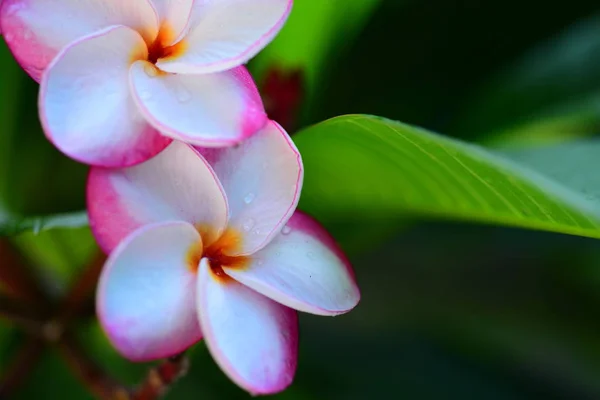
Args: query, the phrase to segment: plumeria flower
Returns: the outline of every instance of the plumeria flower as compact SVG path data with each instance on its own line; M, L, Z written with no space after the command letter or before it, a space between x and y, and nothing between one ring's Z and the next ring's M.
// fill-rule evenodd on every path
M242 65L266 45L279 31L291 10L293 0L1 0L0 25L5 39L18 62L40 84L39 105L41 120L47 137L65 154L82 162L100 166L117 167L134 165L159 153L174 139L204 147L220 147L237 143L263 127L267 121L262 102L251 77Z
M112 343L127 358L139 362L175 355L204 337L209 350L220 367L235 383L253 394L267 394L281 391L291 383L297 363L298 324L295 310L329 316L346 313L357 305L360 296L350 264L327 232L312 218L295 210L302 185L303 169L300 156L291 140L278 124L270 121L264 129L237 147L196 150L186 144L174 142L156 157L144 163L124 169L92 168L88 184L88 209L92 229L101 247L110 254L99 282L97 297L97 311L102 325Z

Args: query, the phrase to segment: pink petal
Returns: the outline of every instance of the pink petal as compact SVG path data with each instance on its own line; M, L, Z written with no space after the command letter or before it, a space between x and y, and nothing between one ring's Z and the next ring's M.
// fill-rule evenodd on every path
M157 66L166 72L183 73L205 73L223 71L244 64L266 46L279 32L291 11L293 0L220 0L218 1L196 1L189 27L189 32L184 38L186 45L185 53L175 58L159 60Z
M200 325L210 352L223 371L238 385L252 394L271 394L281 391L291 384L297 364L298 330L297 316L294 311L271 300L232 280L223 281L212 272L207 260L202 259L198 273L197 302Z
M0 12L0 25L6 41L21 66L38 82L44 70L60 50L75 40L112 25L125 25L137 30L150 44L158 32L157 17L149 0L124 1L117 0L3 0Z
M135 31L123 26L113 26L73 42L62 50L47 68L42 79L39 98L40 115L46 135L64 154L84 163L105 166L126 166L141 162L160 152L171 141L159 134L146 122L138 111L129 91L128 74L132 58L142 58L147 56L146 46L141 36Z
M131 82L136 100L142 113L149 122L166 136L199 146L215 147L226 146L236 143L253 134L264 125L267 119L261 100L255 85L245 68L240 68L216 74L192 75L170 74L161 73L147 61L137 61L131 69Z
M192 148L180 142L174 142L157 156L142 164L124 169L111 169L93 168L90 173L87 185L87 200L90 225L99 244L108 253L124 238L137 228L145 224L175 220L182 220L193 224L203 231L206 246L223 232L227 222L227 203L222 187L207 162Z
M100 321L110 340L118 351L126 358L137 361L145 361L174 355L186 349L201 338L201 334L194 305L196 294L196 275L189 262L188 256L190 249L201 244L201 237L193 226L184 222L169 222L146 226L136 231L120 244L110 256L102 272L97 293L97 310Z
M349 311L357 305L360 299L360 293L351 266L346 258L329 234L313 219L305 214L296 212L279 235L262 250L252 255L251 262L246 268L240 269L223 267L224 272L241 283L280 303L297 310L320 315L338 315Z
M293 213L298 202L303 180L303 168L300 154L288 135L277 123L270 121L262 130L236 147L220 149L198 149L212 165L225 190L230 208L230 227L234 228L243 235L243 243L237 253L230 255L251 254L263 247L279 232Z
M161 30L169 29L169 40L164 44L169 45L175 43L184 31L188 24L190 18L194 0L151 0L159 17Z

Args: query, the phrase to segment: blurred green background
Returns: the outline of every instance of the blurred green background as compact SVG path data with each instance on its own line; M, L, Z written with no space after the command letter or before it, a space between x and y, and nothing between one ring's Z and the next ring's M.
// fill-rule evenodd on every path
M337 214L334 220L321 208L319 216L352 257L363 299L353 312L335 319L302 315L299 368L294 385L275 398L291 400L393 398L428 399L600 399L600 246L595 239L421 218L407 213L387 218ZM600 3L592 1L573 0L569 2L448 0L297 0L291 19L277 40L249 65L262 89L271 71L302 72L302 97L294 128L306 127L337 115L359 113L378 115L495 148L535 147L593 139L600 126ZM25 217L83 210L86 169L58 153L41 134L36 107L37 85L20 70L2 42L0 48L0 224L8 235ZM35 229L5 239L25 257L48 292L59 299L96 252L87 228L49 230L36 235ZM92 396L51 347L10 399L86 399ZM250 397L224 378L201 343L191 350L191 371L169 392L167 399L242 399ZM133 365L119 358L107 343L92 316L77 319L75 332L89 356L118 379L132 384L140 381L148 365ZM0 316L0 382L28 338ZM320 192L304 193L304 208L318 203ZM343 186L358 178L350 175L335 184ZM556 170L566 160L556 157ZM329 148L333 159L337 148Z

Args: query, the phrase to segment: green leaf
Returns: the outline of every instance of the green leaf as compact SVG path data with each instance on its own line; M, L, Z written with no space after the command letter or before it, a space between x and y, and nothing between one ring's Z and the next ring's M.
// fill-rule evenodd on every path
M9 215L0 216L0 236L9 236L11 241L20 249L24 257L39 271L39 275L46 276L53 289L65 290L75 277L77 272L81 270L98 250L97 246L88 226L87 212L83 211L72 213L47 216L26 218Z
M68 213L47 216L29 217L20 217L5 213L0 215L0 236L10 236L29 231L36 235L44 231L59 228L80 228L88 226L88 219L86 210L78 212Z
M2 84L0 92L0 116L2 123L0 130L0 220L6 217L7 213L30 215L71 211L82 208L85 203L85 184L88 168L70 159L59 152L45 137L38 116L37 101L39 85L26 75L13 58L4 41L0 40L0 72L2 76Z
M572 26L543 44L527 52L525 56L498 74L490 83L474 96L457 130L463 133L478 134L488 134L485 143L506 146L516 146L560 143L575 137L588 136L600 122L600 70L598 66L600 62L600 15L595 15Z
M300 207L313 215L331 229L348 249L353 240L371 241L372 233L365 234L364 226L378 225L387 229L408 216L423 218L451 219L525 228L600 238L600 203L574 187L569 187L541 173L512 161L501 154L404 124L370 116L352 115L332 119L302 131L294 138L305 162L305 182Z

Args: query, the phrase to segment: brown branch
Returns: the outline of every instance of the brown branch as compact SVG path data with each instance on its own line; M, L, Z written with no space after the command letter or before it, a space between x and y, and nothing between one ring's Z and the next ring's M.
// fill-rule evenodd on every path
M10 321L31 335L39 337L42 331L46 314L43 310L40 310L22 300L18 301L1 294L0 295L0 318L4 318Z
M0 398L10 398L10 396L22 383L30 372L35 366L42 354L44 349L44 343L41 339L35 338L30 338L20 350L17 354L12 362L6 370L0 380Z
M94 294L100 274L106 260L106 256L100 252L85 269L65 296L62 302L56 318L57 322L62 324L66 324L73 318L87 307L89 300L94 298Z
M71 334L67 333L62 336L61 340L57 342L57 347L60 353L66 361L72 372L86 387L93 395L100 399L114 399L117 393L121 393L124 387L107 375L101 368L97 366L93 360L89 358L75 338Z
M2 283L3 290L14 296L24 300L28 300L40 304L44 304L46 296L37 283L36 279L31 274L30 269L21 256L7 239L0 239L0 283Z
M183 354L179 355L166 360L149 371L144 382L133 391L128 398L123 398L123 400L153 400L161 398L176 381L187 373L189 365L189 359Z

